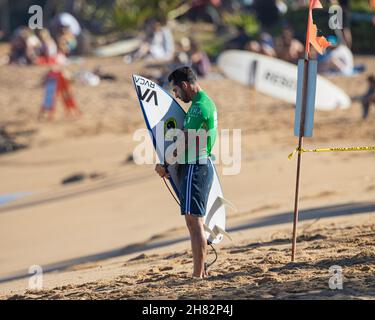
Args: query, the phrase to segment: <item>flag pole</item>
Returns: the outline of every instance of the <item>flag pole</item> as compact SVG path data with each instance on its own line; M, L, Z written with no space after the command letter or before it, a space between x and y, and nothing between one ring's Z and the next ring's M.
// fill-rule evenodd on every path
M291 261L294 262L295 260L296 247L297 229L299 209L299 197L300 183L301 167L302 153L298 152L297 164L296 185L295 193L294 212L293 233L292 252L292 256ZM302 104L300 122L300 124L298 150L301 150L303 145L303 139L305 127L306 109L306 105L308 82L308 58L305 57L304 64L304 70L302 98Z
M305 128L306 110L307 100L308 78L309 57L310 45L310 33L311 11L309 7L308 24L307 23L306 43L305 47L304 68L303 76L302 97L302 104L300 122L299 134L298 151L302 150L303 143L303 139ZM293 230L292 243L292 252L291 261L294 262L296 253L297 231L298 218L299 210L299 197L300 185L301 167L302 153L298 152L297 164L296 183L295 193L294 210Z

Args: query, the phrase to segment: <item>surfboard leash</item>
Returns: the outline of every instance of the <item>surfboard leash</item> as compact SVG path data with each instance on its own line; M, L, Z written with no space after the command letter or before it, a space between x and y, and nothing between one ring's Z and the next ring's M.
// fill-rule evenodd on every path
M166 181L164 177L163 180L167 188L174 199L179 206L180 206L180 204L176 197L173 193Z
M215 258L211 263L207 264L209 263L205 263L205 271L206 271L217 261L218 257L217 251L215 249L212 243L208 242L206 243L209 244L211 247L215 255Z

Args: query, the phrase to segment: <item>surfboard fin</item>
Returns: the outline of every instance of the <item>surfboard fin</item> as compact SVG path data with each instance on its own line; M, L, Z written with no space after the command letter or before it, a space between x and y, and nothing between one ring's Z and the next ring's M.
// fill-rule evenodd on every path
M226 199L222 197L218 197L223 205L225 205L230 208L235 212L239 211L238 210L236 206L232 203Z
M206 224L202 225L204 226L204 230L210 234L214 239L217 237L217 234L214 233L213 230L209 229L209 228Z
M216 225L215 226L212 231L208 226L204 224L204 230L210 234L213 239L217 238L218 235L221 234L226 237L231 241L233 242L232 238L231 237L228 232L227 232L221 228Z
M227 237L229 240L233 242L232 238L231 237L228 232L227 232L218 226L216 225L214 228L214 230L216 230L219 232L216 232L216 236L218 234L222 234L222 235Z

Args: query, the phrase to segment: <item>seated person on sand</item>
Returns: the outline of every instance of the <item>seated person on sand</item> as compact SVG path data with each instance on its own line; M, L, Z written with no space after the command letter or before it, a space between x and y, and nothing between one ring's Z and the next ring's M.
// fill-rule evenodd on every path
M261 32L259 36L258 35L258 40L252 40L246 45L246 49L250 51L268 56L272 57L276 57L276 53L272 36L269 34L265 32Z
M293 63L297 63L299 58L303 58L304 52L304 47L302 43L294 37L292 29L288 27L284 27L282 31L282 35L276 39L276 47L277 57L288 62Z
M134 56L134 60L143 59L157 61L169 61L173 59L175 51L174 40L172 32L166 24L166 21L163 19L151 22L151 27L144 42Z
M33 34L31 30L26 27L20 27L15 31L13 36L11 40L11 51L9 57L9 63L14 64L27 65L34 64L38 54L41 44L38 38Z
M162 83L166 83L165 75L170 73L174 70L183 65L191 67L198 76L203 77L207 75L211 70L211 63L206 53L201 49L199 45L195 40L191 38L183 37L180 41L176 43L176 52L173 61L169 64L168 64L163 72L164 74Z
M181 40L176 43L176 49L173 62L176 65L172 68L173 70L172 71L181 65L188 65L190 62L191 41L189 38L185 37L184 36Z
M318 72L322 74L330 74L350 76L353 74L354 62L353 54L349 48L344 44L338 44L336 36L330 36L326 39L333 45L328 47L324 55L320 55L318 58Z
M209 59L206 53L202 50L200 48L199 44L193 39L191 39L191 47L190 56L192 69L195 71L198 76L203 77L207 75L210 72L211 68L211 64Z

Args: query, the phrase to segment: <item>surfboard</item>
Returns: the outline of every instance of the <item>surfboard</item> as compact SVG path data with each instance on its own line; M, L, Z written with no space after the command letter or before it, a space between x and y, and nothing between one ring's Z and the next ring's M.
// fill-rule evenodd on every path
M244 85L251 85L258 91L289 103L295 104L296 100L297 78L298 73L296 65L274 58L246 51L238 50L230 50L222 52L218 59L218 66L225 76ZM338 108L345 109L349 108L351 104L351 100L345 92L326 79L319 75L317 79L315 107L320 110L330 110Z
M186 113L177 101L166 91L161 87L152 81L139 75L133 75L133 81L145 122L150 134L156 152L160 161L165 158L165 150L174 142L164 138L169 130L178 129L183 129L184 120ZM226 210L225 206L229 203L224 199L221 184L214 164L210 158L208 163L214 168L214 176L212 185L209 194L206 213L204 221L206 234L206 238L210 243L217 244L223 240L224 235L228 235L225 230L226 216ZM168 166L168 171L170 175L169 181L172 186L175 193L179 197L181 182L183 178L179 173L178 164Z
M94 55L100 57L112 57L122 55L129 53L138 49L141 44L141 40L136 38L133 39L123 40L97 48L94 51Z

